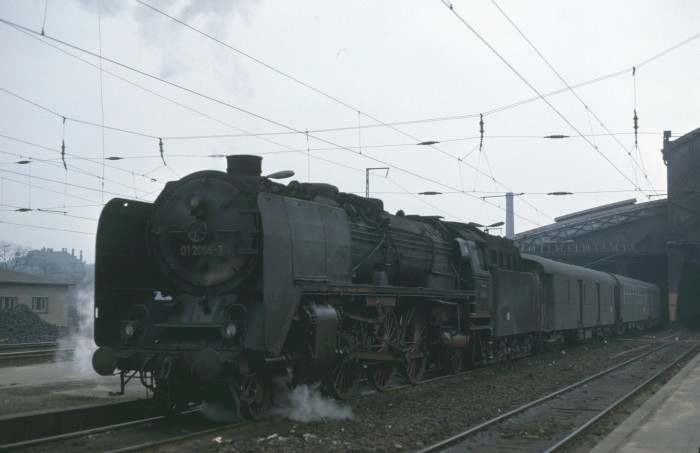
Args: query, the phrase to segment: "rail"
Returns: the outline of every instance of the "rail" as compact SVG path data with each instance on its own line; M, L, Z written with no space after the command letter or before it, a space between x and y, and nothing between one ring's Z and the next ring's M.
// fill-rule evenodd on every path
M53 342L44 342L42 343L0 344L0 362L4 361L30 359L45 357L52 357L58 354L73 352L77 349L76 344L72 342L61 342L57 343Z
M250 427L258 423L269 423L269 420L251 421L238 421L231 423L221 423L206 419L199 408L193 408L178 414L164 414L156 411L141 400L58 411L51 411L12 418L0 418L0 451L46 450L73 451L85 441L89 441L90 450L116 452L138 451L172 445L190 439L194 439L217 431Z
M619 364L609 369L545 396L427 447L418 452L423 453L439 451L459 451L489 449L504 451L555 451L566 447L588 427L659 377L697 349L697 343L671 342Z

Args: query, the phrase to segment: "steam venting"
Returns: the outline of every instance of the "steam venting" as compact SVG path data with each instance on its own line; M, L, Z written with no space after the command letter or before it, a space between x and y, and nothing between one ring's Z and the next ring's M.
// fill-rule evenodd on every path
M262 157L251 155L231 155L227 157L227 173L234 176L252 176L259 177L261 174L261 167Z

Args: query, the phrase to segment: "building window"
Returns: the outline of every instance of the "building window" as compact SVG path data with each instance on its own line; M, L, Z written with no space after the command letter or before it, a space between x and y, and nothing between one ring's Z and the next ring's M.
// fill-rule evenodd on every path
M48 297L32 297L32 310L39 312L48 312Z
M0 296L0 310L8 310L14 308L17 304L17 297L11 296Z

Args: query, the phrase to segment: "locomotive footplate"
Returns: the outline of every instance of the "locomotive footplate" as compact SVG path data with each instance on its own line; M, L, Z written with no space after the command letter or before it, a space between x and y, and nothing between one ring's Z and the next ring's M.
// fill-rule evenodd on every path
M379 362L400 362L404 361L404 357L400 357L392 354L380 353L369 352L361 351L357 351L353 352L348 352L346 357L364 360ZM422 354L412 358L422 357L425 354Z
M315 282L309 282L303 281L299 283L304 294L313 295L313 294L343 296L354 296L361 295L368 296L368 300L377 300L375 298L386 298L391 297L400 298L417 298L421 299L432 298L439 298L445 300L466 300L470 297L474 297L474 291L439 290L415 287L392 286L350 285L338 285Z

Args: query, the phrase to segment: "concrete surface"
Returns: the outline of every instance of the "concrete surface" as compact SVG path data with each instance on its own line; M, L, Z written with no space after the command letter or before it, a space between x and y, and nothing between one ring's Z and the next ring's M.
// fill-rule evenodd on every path
M692 360L670 381L610 434L595 448L590 452L599 453L618 452L622 453L669 452L691 452L695 453L700 451L700 354Z

